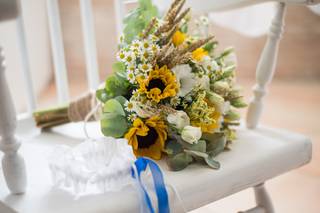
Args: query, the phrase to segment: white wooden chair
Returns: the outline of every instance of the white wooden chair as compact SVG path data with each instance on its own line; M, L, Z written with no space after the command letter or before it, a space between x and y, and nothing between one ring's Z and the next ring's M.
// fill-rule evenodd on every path
M270 28L270 32L256 71L257 82L254 88L254 95L249 107L245 126L241 126L238 131L238 139L234 142L232 151L223 153L217 158L222 164L221 169L216 171L199 165L192 165L180 172L172 172L167 170L163 161L159 162L165 172L165 177L168 182L175 186L187 211L195 209L250 187L254 188L257 206L245 212L274 212L273 206L264 186L265 181L308 163L311 158L311 141L305 136L284 130L270 128L258 125L263 105L263 98L266 93L266 87L271 80L275 69L279 42L282 32L286 5L295 4L307 5L316 2L312 0L279 0L276 14ZM46 160L46 155L51 149L53 145L59 144L74 145L81 142L84 137L82 131L81 124L71 124L58 127L49 132L41 132L37 130L31 118L31 113L35 108L36 104L32 89L28 67L26 49L24 43L22 17L18 15L17 21L21 36L20 41L25 58L25 74L28 87L28 111L22 116L16 116L12 100L5 77L4 57L2 52L0 59L0 142L3 175L0 175L0 212L6 213L15 212L31 213L56 212L138 212L139 203L135 193L131 188L127 188L120 192L84 197L75 201L72 196L64 192L52 188L49 169ZM68 101L67 78L57 0L47 0L49 22L56 81L58 92L59 102ZM94 35L92 20L91 0L80 0L84 37L89 87L94 89L99 83ZM203 5L197 0L192 0L198 2L197 6L205 12L238 7L254 3L250 0L203 0ZM17 16L16 4L11 0L1 0L0 5L0 21ZM123 1L115 0L119 21L122 16ZM172 204L176 202L173 191L169 189ZM2 1L7 4L6 13L1 10Z

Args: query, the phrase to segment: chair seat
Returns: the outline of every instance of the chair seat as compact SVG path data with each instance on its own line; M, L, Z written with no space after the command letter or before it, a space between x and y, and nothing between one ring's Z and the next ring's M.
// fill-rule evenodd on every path
M204 165L194 164L182 171L176 172L169 171L164 161L158 162L165 173L166 181L176 188L187 210L192 210L247 188L258 184L283 173L306 164L311 158L311 142L306 136L284 130L261 127L255 130L249 130L242 126L238 130L238 139L232 144L232 151L224 152L216 158L221 164L220 170L213 170ZM80 124L70 124L59 127L52 131L34 135L23 142L20 152L25 158L28 174L28 186L26 194L19 196L10 194L4 183L3 175L0 175L0 200L6 205L19 212L28 213L57 212L75 212L79 213L86 212L139 212L139 201L136 191L131 187L126 187L120 192L110 192L106 194L83 197L77 200L69 194L61 190L52 188L50 173L46 159L53 146L58 144L75 145L82 141L84 137ZM90 124L89 129L98 128L96 124ZM169 189L170 196L174 196L173 191ZM172 197L173 203L178 200ZM91 135L95 134L90 131Z

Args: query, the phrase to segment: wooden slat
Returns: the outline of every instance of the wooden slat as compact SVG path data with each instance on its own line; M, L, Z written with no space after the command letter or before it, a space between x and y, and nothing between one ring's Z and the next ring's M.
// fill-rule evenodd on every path
M125 1L123 0L114 0L114 5L116 20L117 34L117 38L118 38L122 35L123 27L123 22L122 22L125 15L125 6L124 8Z
M27 49L26 35L24 26L23 17L22 13L18 16L17 21L18 42L20 48L21 54L22 66L21 71L22 69L22 74L24 79L27 98L27 104L28 110L27 112L30 116L36 107L36 97L35 97L33 85L32 80L32 76L30 68L29 57Z
M66 66L65 59L63 44L61 28L59 11L58 0L47 0L47 7L49 26L51 42L51 45L54 63L56 84L57 88L58 98L59 103L63 103L69 100L69 96L68 85L67 70Z
M98 87L99 83L99 76L96 47L95 33L94 29L94 25L91 0L80 0L81 15L82 19L82 24L84 40L85 51L87 70L87 75L89 87L91 89L95 89Z

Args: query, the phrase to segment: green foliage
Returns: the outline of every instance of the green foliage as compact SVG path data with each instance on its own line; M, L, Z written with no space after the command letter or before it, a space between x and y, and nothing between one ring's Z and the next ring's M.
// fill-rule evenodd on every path
M216 46L217 44L217 42L215 41L207 43L204 47L203 46L204 50L205 50L210 53Z
M104 103L110 99L109 95L108 94L105 89L106 88L101 88L103 89L99 89L96 91L96 95L97 99L103 103Z
M106 79L105 86L105 90L108 96L111 98L118 96L123 96L127 94L129 89L129 82L125 79L119 76L120 75L113 74Z
M105 136L109 136L117 138L121 137L127 132L128 126L126 117L125 112L120 102L115 99L110 99L104 104L103 113L101 121L101 128L102 132Z
M247 104L244 102L242 97L238 97L240 98L232 99L230 103L232 103L230 104L236 108L242 108L247 107Z
M182 170L183 169L187 167L193 160L192 156L186 153L182 153L184 152L177 154L178 155L169 156L167 160L167 163L171 170L176 171Z
M212 157L214 157L221 153L224 149L226 145L226 138L223 133L217 133L213 134L204 134L203 136L207 141L207 153Z
M213 157L209 156L208 157L204 159L208 166L209 166L214 169L218 169L220 168L220 164L219 162L214 160Z
M240 120L240 114L234 110L230 109L226 114L224 118L231 121Z
M119 76L119 77L126 78L126 68L124 63L122 62L116 62L112 65L112 69L115 74Z
M181 144L176 142L177 141L169 140L166 145L166 148L165 148L168 155L175 155L182 152L183 150L183 148Z
M157 17L158 16L158 12L157 8L153 5L151 0L139 0L139 6L135 9L130 12L123 21L125 26L124 29L124 36L126 43L129 43L142 32L153 17Z
M103 109L103 113L107 113L116 114L120 115L125 116L125 113L123 108L121 104L115 99L111 99L107 101L104 105Z

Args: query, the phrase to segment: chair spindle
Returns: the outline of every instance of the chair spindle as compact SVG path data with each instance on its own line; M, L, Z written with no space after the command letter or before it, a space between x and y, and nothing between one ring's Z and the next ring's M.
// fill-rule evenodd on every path
M18 150L21 143L16 139L15 133L17 122L15 109L13 103L5 77L5 64L4 66L5 60L2 52L2 48L0 46L0 98L1 102L0 107L0 134L1 138L0 143L0 150L4 152L2 163L3 171L6 182L9 189L13 194L20 194L25 192L27 183L25 163L23 157L18 154Z
M247 116L247 127L251 129L256 128L259 122L262 113L263 107L263 98L266 94L266 87L271 81L273 77L275 70L277 59L280 39L282 35L284 23L285 9L285 3L277 3L276 13L271 25L269 34L264 48L257 67L256 74L256 79L257 83L253 88L254 96L251 101L248 109Z

